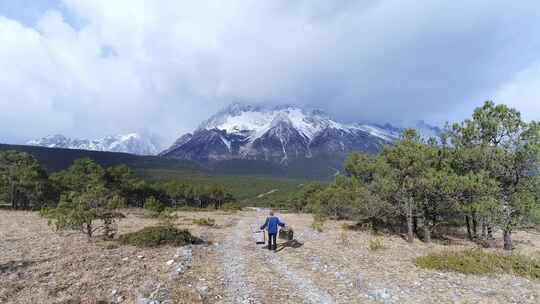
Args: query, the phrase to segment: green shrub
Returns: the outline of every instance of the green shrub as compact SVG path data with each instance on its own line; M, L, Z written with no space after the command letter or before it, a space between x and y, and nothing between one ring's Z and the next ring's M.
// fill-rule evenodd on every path
M385 249L384 243L382 238L374 238L369 241L368 248L371 251L377 251Z
M508 254L484 252L482 249L473 249L458 252L456 251L448 251L440 253L436 253L416 258L416 265L419 267L444 271L453 271L468 274L512 274L525 277L540 279L540 258L533 258L517 254Z
M166 208L161 212L160 212L158 217L159 219L160 224L164 226L170 226L172 227L178 219L178 215L176 214L176 210L172 208Z
M236 212L237 211L241 211L243 207L240 203L236 202L229 202L231 203L226 203L222 205L221 209L225 211L232 211Z
M338 244L342 245L340 246L348 247L350 245L349 236L346 230L342 230L339 236L338 240Z
M318 232L323 232L324 228L325 218L320 216L314 216L313 223L312 221L311 228L314 230Z
M375 232L375 229L374 229L372 224L370 223L362 223L358 222L360 223L348 224L349 223L342 224L342 228L343 230L360 231Z
M215 220L211 218L201 218L197 219L194 219L193 222L195 224L203 226L208 226L212 227L215 226Z
M172 227L164 226L150 226L136 232L120 235L119 242L125 245L131 245L139 247L154 247L166 245L175 246L184 246L184 245L200 243L201 240L191 235L191 233L187 230L183 230Z
M163 210L164 210L166 206L159 201L153 197L149 197L149 198L145 200L144 207L146 209L150 211L155 213L157 217Z

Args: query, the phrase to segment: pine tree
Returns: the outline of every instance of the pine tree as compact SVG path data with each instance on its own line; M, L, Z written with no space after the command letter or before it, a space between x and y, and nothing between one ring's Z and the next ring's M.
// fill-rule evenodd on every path
M540 159L540 125L536 122L525 122L518 111L503 105L497 105L489 101L475 110L472 119L464 121L461 125L455 125L453 129L455 143L467 151L472 157L470 162L463 162L467 165L462 168L462 172L483 170L498 183L498 190L495 199L498 204L498 210L497 215L493 220L497 222L503 231L504 248L508 250L512 249L512 231L526 219L537 206L538 202L534 195L534 174L533 170Z
M27 209L31 207L38 208L49 200L54 200L54 195L51 183L48 182L48 178L45 171L34 157L27 153L15 151L0 151L0 199L3 197L10 204L13 209Z
M65 171L55 175L55 179L61 186L64 191L60 202L56 208L44 209L42 214L49 219L49 224L54 226L57 230L76 229L87 235L90 240L98 230L102 230L104 236L108 238L113 238L116 231L114 225L116 221L124 216L116 210L125 205L125 200L114 191L106 187L105 169L89 159L82 159L74 162L72 166Z

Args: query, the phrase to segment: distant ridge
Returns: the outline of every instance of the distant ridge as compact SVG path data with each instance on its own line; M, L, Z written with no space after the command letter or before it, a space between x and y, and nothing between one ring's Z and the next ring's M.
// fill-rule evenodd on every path
M157 155L161 148L161 147L154 138L143 136L137 133L129 133L131 134L108 136L94 140L71 138L66 137L60 134L48 136L38 139L32 140L27 142L28 145L39 146L53 148L59 148L74 149L96 151L121 152L139 155Z
M270 107L240 103L234 103L204 121L193 133L184 134L170 147L159 155L172 158L195 160L201 162L209 162L238 159L263 160L285 165L297 159L311 158L323 155L334 155L341 158L352 151L360 151L370 153L375 153L381 150L383 145L392 143L398 139L403 129L389 125L365 124L358 123L352 124L341 123L333 119L322 110L297 107L292 105L285 105ZM428 137L438 134L440 130L423 122L418 122L417 127L419 135Z
M26 152L34 156L45 168L50 174L68 168L76 159L85 158L90 158L105 167L120 165L127 165L135 170L140 169L154 169L181 170L187 172L200 173L206 170L196 163L190 161L170 159L154 156L142 156L125 153L96 151L58 148L49 148L36 146L0 144L0 151L5 150L13 150Z

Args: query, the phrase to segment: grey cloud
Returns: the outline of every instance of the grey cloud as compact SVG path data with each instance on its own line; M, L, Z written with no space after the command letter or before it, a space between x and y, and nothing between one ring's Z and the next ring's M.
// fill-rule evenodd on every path
M215 1L147 1L65 0L60 12L54 8L41 14L33 27L11 15L0 19L0 65L6 73L0 74L0 129L0 141L19 141L52 133L80 136L99 136L136 130L160 134L170 141L183 132L189 131L209 115L234 100L306 104L322 108L343 120L405 123L419 119L435 122L462 118L486 98L502 98L507 103L526 109L531 119L540 119L540 110L533 106L539 75L538 55L540 50L540 4L536 1L522 1L510 4L506 1L431 1L427 2L393 1ZM85 20L84 25L76 27L66 20Z

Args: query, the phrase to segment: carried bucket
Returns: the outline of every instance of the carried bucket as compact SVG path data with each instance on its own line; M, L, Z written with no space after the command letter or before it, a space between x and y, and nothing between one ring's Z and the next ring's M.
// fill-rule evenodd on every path
M263 230L261 230L253 226L251 226L252 234L253 239L255 240L256 244L265 244L265 231Z

